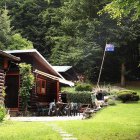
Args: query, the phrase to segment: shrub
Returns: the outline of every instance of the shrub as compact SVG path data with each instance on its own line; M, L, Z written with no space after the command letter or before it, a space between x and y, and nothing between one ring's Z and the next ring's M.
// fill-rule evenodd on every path
M68 92L70 93L66 93L67 97L67 101L79 103L90 104L91 102L91 92L74 92L72 93Z
M117 89L113 89L111 90L110 91L110 95L116 95L121 91Z
M124 94L128 94L126 93L131 94L137 95L137 92L132 90L121 90L116 93L119 95Z
M31 71L31 65L29 64L24 63L20 63L19 65L20 75L21 73L21 78L22 82L20 88L20 92L22 107L23 111L25 111L24 113L26 114L28 111L29 104L30 98L30 92L34 85L34 76L32 72Z
M118 99L120 99L123 103L131 101L138 101L139 99L139 95L136 95L138 94L134 91L130 90L123 90L119 92L118 93Z
M115 100L111 99L108 99L107 103L109 103L107 104L112 106L117 104L116 103Z
M2 122L6 114L6 109L2 106L0 106L0 122Z
M92 91L92 86L89 84L83 83L79 83L81 84L77 84L75 88L76 91Z

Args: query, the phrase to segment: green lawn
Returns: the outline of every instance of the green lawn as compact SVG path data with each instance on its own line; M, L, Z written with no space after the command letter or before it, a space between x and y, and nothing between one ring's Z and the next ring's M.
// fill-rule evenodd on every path
M140 101L137 103L130 103L122 104L124 103L119 103L115 106L111 106L103 109L100 111L90 119L86 120L73 121L49 122L11 122L1 123L0 126L0 140L61 140L61 138L59 134L52 130L52 129L49 124L55 124L57 125L64 130L68 131L67 132L72 134L80 140L140 140ZM138 92L140 96L140 88L130 87L127 88L138 91Z
M73 133L74 135L75 136L79 138L79 140L140 140L140 101L139 103L125 104L119 104L116 106L108 107L102 110L95 115L92 119L88 120L77 121L61 122L56 123L61 127L68 131L69 133Z
M52 123L57 125L64 130L72 134L80 140L140 140L140 102L138 103L132 103L124 104L120 103L115 106L111 106L103 109L90 119L88 120L71 121L51 122L10 122L2 123L0 126L0 140L61 140L60 135L51 129L50 124L53 124Z
M60 135L52 130L51 127L46 123L48 122L42 122L44 123L38 122L7 122L0 125L0 140L61 140Z

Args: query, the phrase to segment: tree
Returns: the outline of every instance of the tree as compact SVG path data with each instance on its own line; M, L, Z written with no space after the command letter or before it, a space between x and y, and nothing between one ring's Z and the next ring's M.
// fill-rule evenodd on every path
M32 49L33 47L33 46L32 42L27 40L28 39L22 38L22 37L19 33L15 33L17 34L12 35L11 40L11 42L7 49L9 50L13 50L28 49Z
M69 0L71 1L63 1L61 4L63 5L59 8L53 10L53 14L49 16L48 10L43 14L47 16L44 16L44 20L48 21L48 16L54 24L48 28L46 35L47 38L49 36L51 40L54 47L52 50L51 61L54 65L71 65L75 67L78 72L85 73L90 73L89 69L92 69L94 66L98 56L99 55L101 50L99 46L96 42L96 37L98 34L96 30L96 27L99 23L97 19L95 18L97 14L93 13L92 13L94 6L92 8L91 5L95 2L93 1L88 2L90 1L85 2L84 0L77 1L73 1Z
M48 28L48 26L52 23L45 23L43 20L42 16L42 12L48 8L49 6L48 1L46 0L23 0L25 1L17 0L7 0L6 5L10 12L10 14L12 17L12 21L11 23L13 27L14 25L14 30L15 30L19 33L25 38L26 38L34 43L33 44L34 48L38 49L47 59L49 55L50 54L51 42L47 39L45 37L46 32ZM50 0L50 6L53 6L52 2ZM4 2L0 4L2 5L6 4ZM56 1L54 5L58 3L56 0L54 1Z
M11 25L10 15L9 17L8 14L8 10L4 9L5 10L1 9L0 10L0 48L1 50L5 50L8 46L10 44L11 38L11 29L12 29L10 25Z
M115 57L118 62L120 63L121 73L121 85L124 86L125 84L125 78L132 70L133 69L127 66L131 64L129 63L137 63L137 61L139 60L135 59L136 62L132 61L134 57L132 56L138 56L136 53L138 46L138 44L132 45L132 42L136 41L139 36L140 31L139 29L140 25L140 21L138 20L133 22L131 19L125 18L121 20L121 24L119 25L117 25L117 21L105 17L109 15L107 15L105 14L100 17L104 26L100 28L104 31L103 33L101 32L103 36L107 39L107 42L115 43L116 48L115 51L118 51L114 53L116 54L111 56L114 57Z
M139 0L134 0L136 1L132 0L111 0L111 1L107 3L104 7L102 11L103 12L109 13L109 14L112 19L116 19L120 20L127 17L132 19L133 20L138 20L140 15L140 4Z
M108 14L103 12L103 15L100 16L96 13L105 6L105 8L108 4L112 4L110 0L77 0L23 0L25 1L17 0L7 0L6 4L9 10L9 13L12 18L11 24L14 28L16 34L20 33L23 37L27 38L25 45L31 46L28 40L32 41L35 48L49 61L55 65L72 65L78 73L84 73L88 78L88 79L96 81L98 74L103 51L105 46L106 42L110 43L115 43L115 46L117 46L116 51L112 54L107 54L102 76L101 81L110 81L113 79L117 80L120 75L120 67L123 59L124 60L126 69L125 75L128 74L131 68L127 66L132 64L129 58L133 57L136 54L134 53L131 53L132 45L129 45L133 42L138 42L139 32L139 20L134 20L132 17L134 13L132 9L129 16L122 16L121 20L121 24L115 19L110 18ZM12 42L10 47L19 49L23 47L22 44L19 48L18 44L24 43L24 41L20 41L21 39L20 35L13 36L14 32L12 35L13 44ZM126 51L129 55L121 53L120 49L124 47L125 45ZM5 0L0 0L0 7L3 7L5 4ZM137 50L137 46L133 47L134 52L138 51ZM131 0L120 1L124 3ZM118 0L112 0L113 3ZM109 68L112 66L113 70Z
M29 49L33 48L33 46L32 42L28 41L27 39L23 38L22 37L19 33L14 33L16 32L12 30L13 28L11 26L11 20L9 15L8 14L8 10L6 9L2 10L1 8L0 15L1 15L0 18L0 49L2 50L6 50L21 49Z

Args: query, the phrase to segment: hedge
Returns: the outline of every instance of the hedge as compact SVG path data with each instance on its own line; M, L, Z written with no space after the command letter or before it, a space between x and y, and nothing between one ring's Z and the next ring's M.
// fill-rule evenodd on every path
M137 96L137 93L135 91L131 90L121 90L123 91L119 91L118 94L118 99L120 99L123 103L133 101L139 101L140 98L138 94Z
M73 102L86 104L90 104L91 102L91 94L93 93L89 92L67 92L66 95L68 103L69 102Z
M76 91L92 91L92 86L89 84L83 83L79 83L81 84L77 84L75 88Z

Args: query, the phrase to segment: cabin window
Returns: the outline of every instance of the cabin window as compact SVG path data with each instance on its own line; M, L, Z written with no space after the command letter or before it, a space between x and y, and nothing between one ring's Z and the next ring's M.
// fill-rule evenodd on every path
M37 93L43 95L45 95L46 91L46 80L38 78L37 81Z

